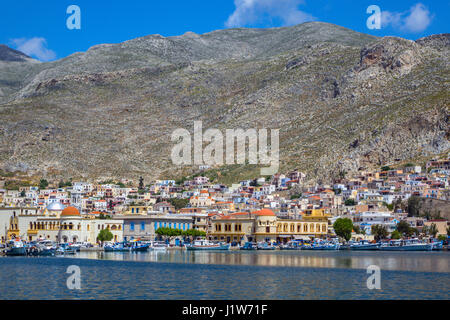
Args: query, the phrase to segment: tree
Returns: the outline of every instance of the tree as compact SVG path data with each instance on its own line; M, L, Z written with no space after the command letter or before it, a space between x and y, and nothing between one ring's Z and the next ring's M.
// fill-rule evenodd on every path
M444 235L439 235L438 238L439 241L446 241L448 238L448 236Z
M398 230L394 230L391 234L391 239L400 239L402 235L401 234Z
M408 199L407 208L408 216L411 217L418 217L420 214L420 210L421 206L420 199L418 196L412 196Z
M429 226L428 233L434 237L432 238L435 238L438 232L438 231L437 227L435 223L433 223Z
M392 169L388 166L382 166L381 169L383 171L389 171Z
M139 191L143 191L144 189L144 182L143 177L140 177L139 180L139 188L138 186Z
M113 235L110 230L106 228L107 229L102 229L99 233L97 237L98 242L99 241L103 244L104 241L109 241L113 239Z
M345 201L345 205L348 206L354 206L356 204L354 199L348 199L346 200Z
M20 197L25 197L26 195L26 194L25 190L22 190L20 194Z
M410 235L411 233L411 228L408 222L404 220L401 220L397 225L397 230L400 234L404 235L402 234Z
M353 229L356 234L360 234L361 233L361 229L360 226L356 225L353 225Z
M45 189L47 188L49 184L47 180L45 179L41 179L40 178L39 189L43 190L41 189Z
M175 208L175 210L180 210L178 209L184 208L188 205L189 201L189 199L173 198L169 198L171 199L164 199L164 201L166 201L173 205Z
M447 235L450 236L450 226L448 228L447 226L446 232L447 230Z
M377 241L387 238L388 234L388 232L386 226L382 225L372 225L371 228L371 232L374 236Z
M353 228L353 223L351 219L347 218L339 218L334 222L333 227L336 234L337 235L343 238L347 241L351 240L351 235Z

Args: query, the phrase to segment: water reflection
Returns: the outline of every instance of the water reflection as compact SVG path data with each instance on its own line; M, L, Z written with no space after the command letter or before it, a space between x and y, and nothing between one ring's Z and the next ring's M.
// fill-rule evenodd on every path
M450 253L446 252L365 252L343 251L334 252L330 251L274 251L270 252L254 251L219 251L215 252L175 250L169 250L165 252L152 251L144 253L96 252L81 252L77 254L77 258L126 261L156 262L194 264L241 265L297 267L334 268L357 269L364 269L371 265L377 265L383 270L419 271L424 272L449 272Z

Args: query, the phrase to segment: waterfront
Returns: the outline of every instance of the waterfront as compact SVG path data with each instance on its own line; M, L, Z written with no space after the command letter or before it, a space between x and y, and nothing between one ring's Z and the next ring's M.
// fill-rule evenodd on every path
M122 253L80 252L76 257L57 258L53 257L0 257L0 299L242 299L246 300L259 299L447 299L450 291L449 254L445 252L384 253L378 252L210 252L189 252L177 250L170 250L165 252L138 253L134 254ZM381 290L369 290L365 284L369 276L366 271L367 266L377 264L381 269ZM81 290L69 290L65 284L69 275L65 272L69 265L78 265L81 270Z

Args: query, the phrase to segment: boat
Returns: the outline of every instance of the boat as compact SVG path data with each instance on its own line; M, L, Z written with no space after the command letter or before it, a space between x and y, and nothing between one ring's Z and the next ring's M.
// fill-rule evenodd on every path
M431 251L433 248L433 243L426 243L417 239L409 239L407 240L391 240L384 243L380 245L380 250L385 251Z
M367 240L361 240L361 241L350 245L350 249L353 250L379 250L379 249L381 245L380 243L372 243Z
M340 246L339 242L334 242L317 240L317 241L314 242L311 247L312 250L339 250Z
M162 252L167 250L167 244L163 242L157 241L150 241L149 243L148 241L149 247L148 249L152 251L160 251Z
M230 246L230 244L216 243L211 242L207 240L196 240L191 244L185 244L186 249L189 250L229 250Z
M280 246L280 250L301 250L302 248L301 242L299 241L292 240L285 244Z
M35 256L55 256L57 247L55 243L50 240L44 240L36 243L33 243L29 250L29 254Z
M129 242L123 242L105 245L104 247L104 251L107 252L143 252L148 251L149 247L149 243L142 243L138 240L133 240Z
M276 249L276 245L275 247L271 242L270 244L266 242L259 242L257 245L257 250L274 250Z
M436 251L443 250L444 244L443 246L443 241L432 241L433 246L432 249L432 250Z
M251 242L246 242L243 246L238 249L243 250L257 250L257 248L256 244L255 244Z
M17 239L10 240L7 244L6 255L9 256L25 256L28 254L27 253L25 245L20 239L16 238Z
M131 247L130 251L135 252L143 252L148 251L149 245L150 244L144 243L140 242L142 241L137 240L134 240L130 241L130 247Z
M75 255L77 251L76 249L71 247L70 245L66 243L63 243L56 249L55 254L60 255Z

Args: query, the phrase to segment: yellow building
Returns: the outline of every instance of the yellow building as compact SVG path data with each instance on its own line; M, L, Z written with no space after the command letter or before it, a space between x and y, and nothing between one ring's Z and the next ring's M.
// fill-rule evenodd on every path
M301 219L279 219L271 209L262 209L257 211L249 212L232 213L232 214L211 220L211 226L208 233L208 239L229 242L235 241L242 244L246 242L258 242L262 241L269 242L286 242L293 239L307 236L315 238L320 237L325 237L328 233L328 219L331 217L325 213L323 209L313 209L305 211Z
M144 205L130 205L127 210L122 214L127 215L147 215L148 209L148 207Z

